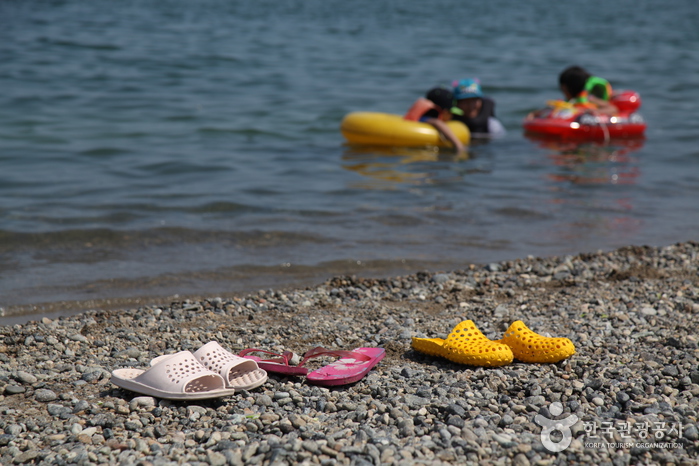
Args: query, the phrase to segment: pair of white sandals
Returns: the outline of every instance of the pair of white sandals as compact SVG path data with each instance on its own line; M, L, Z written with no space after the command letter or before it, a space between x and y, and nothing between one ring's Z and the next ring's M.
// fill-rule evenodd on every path
M256 362L233 354L223 348L216 341L211 341L195 352L183 351L174 354L159 356L151 361L151 367L146 370L132 368L116 369L112 371L111 382L119 387L135 392L159 398L174 400L198 400L228 396L242 390L250 390L263 384L268 378L267 372L259 368Z

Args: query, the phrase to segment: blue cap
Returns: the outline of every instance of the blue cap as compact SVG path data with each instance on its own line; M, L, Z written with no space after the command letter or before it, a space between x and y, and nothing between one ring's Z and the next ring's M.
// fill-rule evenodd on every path
M483 96L482 89L481 91L480 81L476 78L472 79L463 79L459 81L455 81L452 83L454 90L454 98L457 100L479 97Z

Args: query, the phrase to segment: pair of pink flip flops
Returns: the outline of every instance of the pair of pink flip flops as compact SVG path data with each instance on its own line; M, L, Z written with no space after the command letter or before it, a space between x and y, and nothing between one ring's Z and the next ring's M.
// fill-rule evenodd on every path
M316 385L327 386L335 386L353 383L360 380L385 357L385 350L381 348L361 347L352 351L336 350L331 350L321 347L316 347L305 353L303 358L299 364L294 366L290 364L295 354L289 351L279 354L264 350L256 349L247 349L240 352L239 356L255 361L260 368L270 372L288 375L306 376L308 381ZM308 369L303 365L310 359L331 356L341 358L330 364L309 373ZM269 354L276 357L265 359L250 355L256 352Z

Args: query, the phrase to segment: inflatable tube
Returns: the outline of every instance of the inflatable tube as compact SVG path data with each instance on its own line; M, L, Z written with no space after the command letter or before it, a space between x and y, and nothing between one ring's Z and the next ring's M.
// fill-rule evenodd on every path
M527 116L523 123L524 130L529 134L564 139L587 140L602 140L636 138L642 138L646 128L646 124L642 116L636 112L641 104L640 96L632 91L625 91L612 96L610 102L616 105L620 114L612 116L596 113L585 108L575 106L565 101L549 101L546 108L536 111Z
M426 123L405 120L401 115L372 112L354 112L345 116L340 127L342 133L349 143L355 145L395 146L404 147L430 146L451 147L451 143L442 137L434 127ZM470 134L468 129L463 123L456 121L448 121L448 126L459 140L466 144L470 141Z

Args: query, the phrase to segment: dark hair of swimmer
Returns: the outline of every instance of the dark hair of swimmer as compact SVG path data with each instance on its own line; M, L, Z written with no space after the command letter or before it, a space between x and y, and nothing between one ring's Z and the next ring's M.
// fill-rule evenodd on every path
M592 75L580 66L571 66L563 71L559 76L559 84L567 89L571 97L575 97L585 89L585 85L587 81Z

